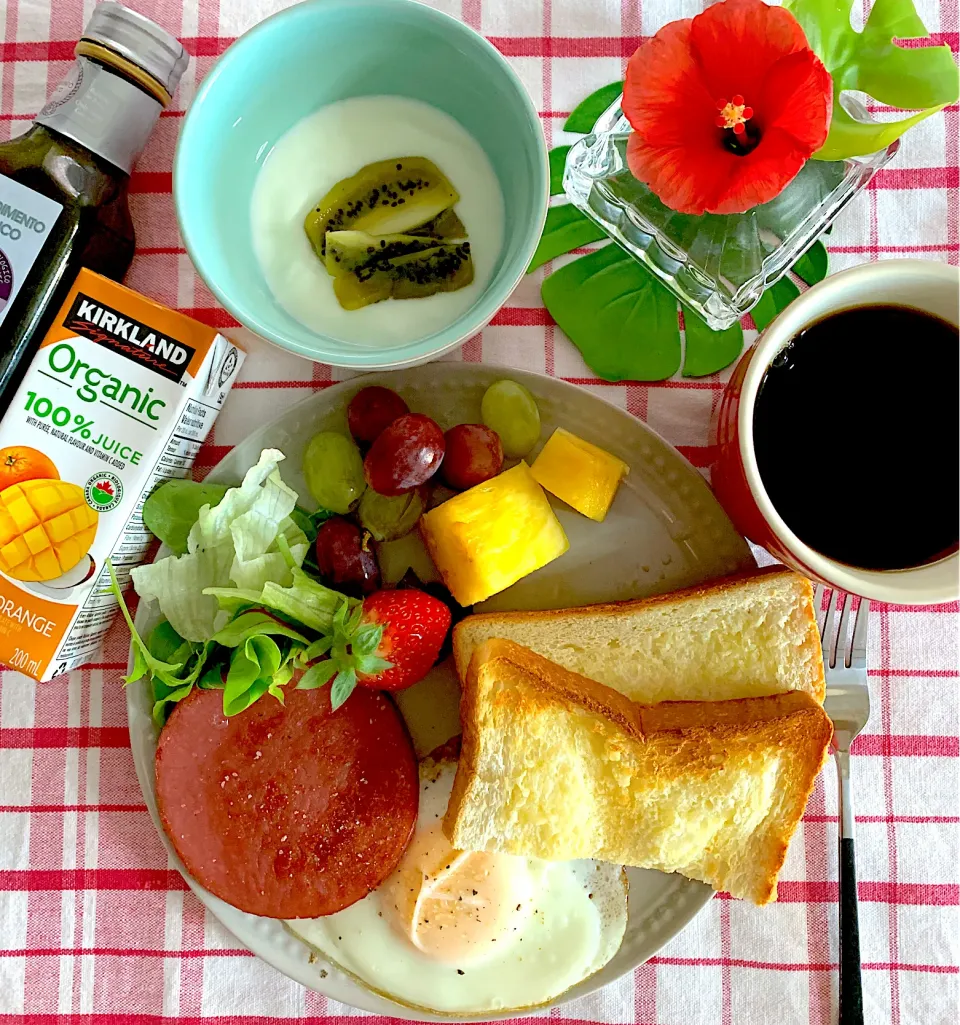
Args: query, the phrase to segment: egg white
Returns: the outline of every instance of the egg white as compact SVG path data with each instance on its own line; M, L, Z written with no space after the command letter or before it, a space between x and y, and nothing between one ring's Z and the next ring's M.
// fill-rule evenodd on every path
M391 923L387 884L347 909L325 918L288 921L287 926L309 945L371 989L404 1004L429 1011L473 1013L529 1008L552 1002L571 987L602 968L620 948L627 922L627 883L621 867L592 861L550 862L502 855L509 863L511 904L518 893L529 894L502 932L456 961L430 956L420 950ZM445 813L456 765L449 762L422 768L418 835L436 827Z

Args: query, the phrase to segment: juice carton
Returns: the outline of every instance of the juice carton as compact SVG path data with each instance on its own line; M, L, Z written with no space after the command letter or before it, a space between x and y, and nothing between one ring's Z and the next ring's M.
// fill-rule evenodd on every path
M152 539L142 520L143 502L163 480L186 476L240 369L245 354L215 330L158 304L85 268L79 275L0 422L0 663L44 681L84 664L96 652L117 608L105 564L110 556L122 586L127 585L131 569L143 560Z

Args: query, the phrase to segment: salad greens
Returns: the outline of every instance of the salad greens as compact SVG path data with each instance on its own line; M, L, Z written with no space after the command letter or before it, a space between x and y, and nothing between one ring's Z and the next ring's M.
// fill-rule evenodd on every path
M297 567L292 567L292 582L285 586L269 579L260 590L223 587L205 588L204 593L214 598L223 612L232 614L243 608L254 605L272 610L317 632L326 633L332 629L335 613L341 605L351 609L360 603L322 585Z
M227 486L182 479L165 481L150 496L143 506L143 522L151 533L178 555L187 554L187 540L190 531L204 505L214 506L218 504L228 490Z
M297 493L282 482L277 466L284 457L278 450L264 449L257 464L248 470L240 487L228 489L216 505L203 504L187 536L186 553L173 555L131 571L137 593L143 598L157 600L165 617L182 638L196 642L207 641L223 622L215 596L205 593L205 588L234 588L259 591L269 580L288 586L292 581L291 565L300 567L309 547L307 537L291 516L297 504ZM280 550L281 537L289 551Z
M144 521L158 525L161 538L179 553L131 571L135 589L142 599L158 601L163 618L145 640L138 634L122 595L113 565L108 561L110 583L132 637L133 665L126 684L148 678L153 689L153 720L161 727L174 705L197 688L222 690L224 715L237 715L265 694L284 702L284 687L300 672L297 688L311 689L333 680L331 700L334 709L345 701L356 682L356 670L374 672L390 665L374 655L383 634L381 626L358 626L363 603L322 585L301 568L319 524L329 517L329 512L307 513L297 507L297 494L282 481L278 469L283 453L267 449L236 488L176 481L177 488L160 487L144 504ZM354 625L350 651L340 651L344 626Z

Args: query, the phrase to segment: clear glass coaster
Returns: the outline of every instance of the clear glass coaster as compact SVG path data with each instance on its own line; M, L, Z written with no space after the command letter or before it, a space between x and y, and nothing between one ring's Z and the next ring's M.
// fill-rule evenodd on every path
M709 326L719 331L731 325L755 305L764 290L776 282L821 234L841 210L899 150L899 140L873 155L833 162L808 160L795 179L773 200L740 214L692 216L673 212L631 174L626 163L626 147L631 128L617 101L596 122L593 132L573 145L567 157L563 182L567 197L670 288L680 299L702 315ZM871 119L864 107L851 97L845 104L857 119Z

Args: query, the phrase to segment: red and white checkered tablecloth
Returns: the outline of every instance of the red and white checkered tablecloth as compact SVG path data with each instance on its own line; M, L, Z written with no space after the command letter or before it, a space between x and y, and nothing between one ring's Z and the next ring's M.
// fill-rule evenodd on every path
M165 1018L184 1022L267 1023L340 1020L358 1013L297 986L245 951L202 907L169 864L146 812L131 762L121 681L126 638L115 628L97 663L58 682L38 685L15 673L0 673L0 1025L135 1025ZM872 1025L946 1025L957 1021L960 962L960 698L957 653L958 606L874 608L869 659L874 714L853 758L866 1019ZM718 896L664 951L619 984L548 1014L555 1021L680 1025L827 1025L835 1019L837 942L836 786L829 768L819 783L789 854L776 904L763 910ZM701 0L431 0L486 34L511 61L535 100L550 144L562 143L565 114L590 91L619 77L638 41L671 19L699 12ZM233 39L289 0L125 0L179 36L194 56L173 106L163 115L133 178L131 198L139 249L127 283L161 301L228 330L235 326L195 275L178 236L170 191L172 157L184 110L213 62ZM960 247L957 105L910 132L898 157L842 215L829 239L833 270L866 260L912 255L957 264ZM611 385L595 378L541 306L540 272L525 280L488 328L448 358L502 363L563 377L623 406L649 423L706 472L712 459L707 426L727 374L694 381ZM0 0L0 140L23 130L64 71L95 0ZM251 354L198 465L203 472L282 405L340 378L336 371L283 354L238 332ZM958 0L918 0L917 6L936 41L958 47Z

